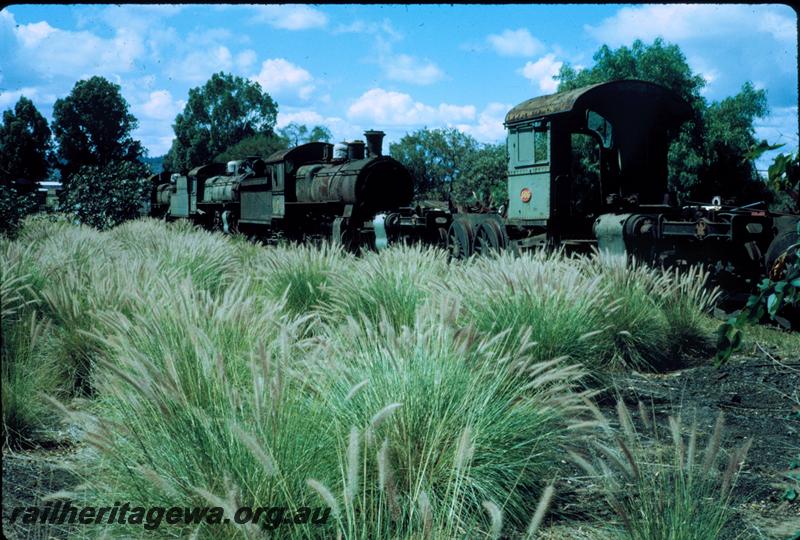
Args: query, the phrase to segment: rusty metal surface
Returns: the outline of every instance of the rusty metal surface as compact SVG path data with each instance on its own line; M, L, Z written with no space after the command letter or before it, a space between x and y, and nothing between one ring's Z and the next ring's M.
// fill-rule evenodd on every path
M505 117L505 124L511 124L557 114L571 112L575 109L582 109L581 105L591 106L594 101L606 101L610 98L623 92L636 92L652 96L653 101L660 101L669 102L668 107L675 109L676 114L683 114L688 105L682 100L665 87L645 81L631 79L600 83L568 91L534 98L525 101L512 108Z
M570 111L578 98L582 95L594 88L599 87L606 83L601 83L569 91L548 95L536 97L525 101L512 108L507 114L505 118L506 124L540 117Z

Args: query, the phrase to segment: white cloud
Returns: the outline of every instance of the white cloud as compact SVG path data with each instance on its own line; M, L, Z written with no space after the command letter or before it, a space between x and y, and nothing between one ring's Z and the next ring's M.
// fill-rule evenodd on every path
M557 60L554 54L550 53L539 59L535 62L528 62L518 72L533 83L538 86L541 91L547 94L555 92L559 83L552 78L558 74L563 62Z
M242 71L248 70L255 64L257 57L256 52L251 49L248 49L236 55L236 64L238 68Z
M320 27L324 27L327 23L328 19L324 13L307 5L274 5L252 6L255 13L251 20L255 22L261 22L269 24L274 27L287 30L301 30Z
M56 32L56 29L52 27L45 21L18 26L17 35L24 47L34 47L44 39Z
M420 85L426 85L431 84L440 80L445 76L442 70L432 62L425 60L421 60L405 54L397 54L399 55L388 56L381 59L381 66L387 78L397 81Z
M131 29L123 28L118 29L112 38L106 39L86 31L71 32L55 28L45 22L16 25L15 31L18 47L16 52L19 60L30 69L34 70L47 77L59 75L74 76L86 73L97 73L110 74L132 70L137 60L141 59L145 51L144 43L141 35Z
M180 60L172 62L165 70L170 77L192 83L200 83L204 82L214 73L221 71L231 71L233 66L233 55L227 47L220 45L215 46L208 50L195 50L184 57Z
M505 29L501 34L493 34L488 36L487 40L491 47L499 54L506 56L532 56L542 51L544 46L539 40L532 36L528 30L523 28L516 30Z
M402 39L403 35L393 27L388 19L384 19L381 23L371 22L366 22L362 20L357 20L345 25L339 25L333 31L334 34L349 33L360 33L374 35L380 35L394 41Z
M404 126L439 125L443 124L448 125L473 119L476 113L475 107L471 105L460 106L443 103L437 106L431 106L415 101L409 94L375 88L364 93L352 103L347 112L347 117L352 120L372 122L378 125L400 125Z
M797 22L785 16L772 12L766 12L759 17L757 21L757 26L758 30L771 34L775 40L790 44L794 43L797 37Z
M463 132L475 137L478 141L488 143L495 143L504 139L506 134L506 131L503 125L506 113L512 108L512 105L496 102L492 102L487 105L483 111L479 115L477 124L458 124L456 127Z
M706 84L701 90L701 94L706 95L712 93L716 88L712 85L723 76L721 71L713 66L706 60L699 56L692 56L687 58L687 61L693 73L699 75L704 79Z
M181 100L175 101L168 90L157 90L150 93L146 101L137 107L139 113L143 116L150 119L172 122L176 116L185 107L185 102Z
M38 100L39 94L39 90L34 87L26 87L11 91L4 91L0 92L0 109L4 110L12 108L16 104L20 97L24 96L32 100Z
M291 123L302 124L309 126L318 125L324 122L324 117L316 111L308 110L299 111L287 113L279 112L277 118L276 127L282 128Z
M260 72L249 78L258 82L269 94L280 95L296 94L302 99L308 99L314 90L313 77L308 71L282 58L265 60L262 64Z
M660 36L669 41L703 38L718 38L724 36L740 38L743 32L750 35L755 30L771 34L775 39L791 43L796 39L796 20L759 5L682 4L654 5L621 8L615 15L605 19L597 26L585 25L586 31L598 40L611 46L627 45L636 39L650 41Z

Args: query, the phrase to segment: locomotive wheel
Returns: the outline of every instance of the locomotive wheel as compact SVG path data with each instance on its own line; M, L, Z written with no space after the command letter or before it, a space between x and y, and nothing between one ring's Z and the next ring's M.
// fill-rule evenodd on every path
M790 254L789 248L800 241L800 237L796 231L786 231L776 236L770 244L765 256L766 269L770 277L776 280L781 278L784 271L784 268L781 262L786 260Z
M464 220L456 219L451 224L448 233L447 248L451 259L457 259L462 260L467 258L472 255L473 238L474 234L471 225Z
M504 232L496 221L492 220L488 220L481 223L478 228L475 238L474 252L482 256L488 256L493 253L496 253L504 249L506 244L505 239Z

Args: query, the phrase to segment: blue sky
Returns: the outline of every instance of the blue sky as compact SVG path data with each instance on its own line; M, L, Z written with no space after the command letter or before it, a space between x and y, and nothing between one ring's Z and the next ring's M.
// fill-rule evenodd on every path
M365 128L385 129L390 142L419 127L456 127L485 143L503 140L502 119L509 108L525 99L555 91L552 76L565 61L577 67L593 65L592 54L604 43L614 47L631 44L636 37L651 43L658 35L682 48L692 69L706 78L705 97L714 101L736 93L746 80L767 89L771 115L758 122L757 136L798 148L797 41L797 14L786 5L527 5L142 5L17 5L0 10L0 109L12 108L20 95L27 95L50 120L54 101L68 94L77 80L99 74L119 84L140 124L135 134L154 157L169 150L174 117L183 108L190 88L202 85L214 72L222 70L259 81L279 104L278 127L291 122L327 125L337 141L360 137Z

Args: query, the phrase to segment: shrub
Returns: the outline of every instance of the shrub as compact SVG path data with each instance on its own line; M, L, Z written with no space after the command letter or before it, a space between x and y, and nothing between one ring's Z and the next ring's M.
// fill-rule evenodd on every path
M35 193L22 193L16 188L8 185L7 181L3 181L2 185L0 185L0 234L4 234L13 236L17 231L20 224L26 216L36 211L37 206Z
M146 179L151 175L149 169L144 163L129 161L116 161L104 166L85 165L69 178L68 187L62 195L59 207L61 211L73 214L83 223L101 229L107 229L124 221L139 217L143 203L148 199L150 186Z

